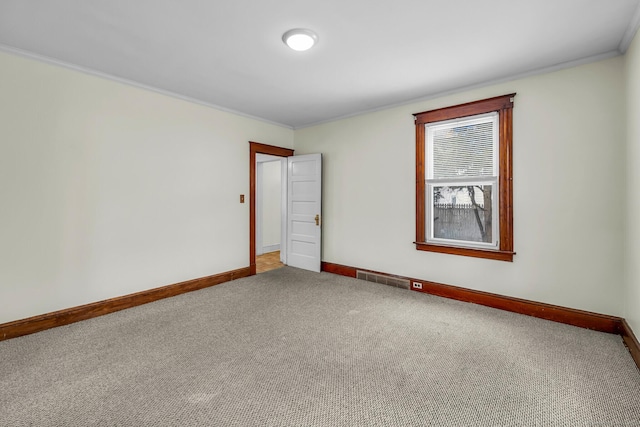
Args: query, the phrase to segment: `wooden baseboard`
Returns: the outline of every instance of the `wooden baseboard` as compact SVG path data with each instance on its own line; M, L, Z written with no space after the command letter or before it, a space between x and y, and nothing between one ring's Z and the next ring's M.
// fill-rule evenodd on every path
M620 333L622 318L532 301L448 285L401 276L405 279L422 283L422 290L412 289L413 290L438 296L477 304L567 324L609 333ZM323 262L322 267L323 271L350 277L356 277L356 270L371 272L396 277L400 276L331 263Z
M453 299L487 306L530 316L603 332L610 333L618 333L620 326L621 318L607 315L522 299L446 285L422 280L423 286L422 292Z
M96 317L181 294L205 288L251 275L250 266L240 269L157 288L75 307L28 318L7 323L0 324L0 341L26 335Z
M620 331L619 331L622 336L623 340L635 362L640 370L640 344L637 338L634 334L630 326L626 320L622 318Z
M356 273L357 269L353 267L346 266L332 263L325 262L321 262L321 270L327 272L348 277L356 278Z
M626 320L622 318L532 301L453 286L417 279L394 275L371 270L363 269L326 262L322 262L322 271L355 278L358 270L395 277L401 278L422 283L422 290L412 289L412 290L452 299L468 302L557 322L608 333L620 334L623 340L636 364L640 370L640 344Z

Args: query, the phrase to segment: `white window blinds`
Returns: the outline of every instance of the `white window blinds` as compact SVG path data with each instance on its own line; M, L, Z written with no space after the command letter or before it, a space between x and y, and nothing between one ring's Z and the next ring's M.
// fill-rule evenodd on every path
M497 131L497 114L491 114L434 125L427 125L427 138L430 154L429 167L427 167L427 179L436 179L496 177L497 173Z

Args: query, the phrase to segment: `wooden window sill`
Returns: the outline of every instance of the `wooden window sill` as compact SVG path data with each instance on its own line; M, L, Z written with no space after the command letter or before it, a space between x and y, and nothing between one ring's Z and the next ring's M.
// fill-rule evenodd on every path
M508 251L492 250L459 247L439 245L436 245L423 242L414 242L417 250L418 250L466 256L489 259L511 262L513 262L513 256L515 252Z

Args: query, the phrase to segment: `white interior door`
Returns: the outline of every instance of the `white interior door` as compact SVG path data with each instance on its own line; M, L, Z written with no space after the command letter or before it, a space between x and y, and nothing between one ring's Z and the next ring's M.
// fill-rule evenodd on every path
M321 262L321 196L322 160L321 153L288 157L287 170L288 174L287 185L287 265L313 271L320 272Z

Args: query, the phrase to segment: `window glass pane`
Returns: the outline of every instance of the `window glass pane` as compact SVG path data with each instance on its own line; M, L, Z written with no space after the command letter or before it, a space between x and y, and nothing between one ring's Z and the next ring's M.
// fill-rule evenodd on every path
M439 126L431 130L430 135L432 139L433 155L433 178L438 179L470 177L495 176L494 165L494 121L491 116L483 120L465 121L454 123L449 126Z
M432 201L431 211L432 231L431 238L473 242L493 243L493 213L494 205L493 200L495 189L493 184L470 184L455 186L431 186L433 194L427 199ZM427 224L428 229L431 224Z

